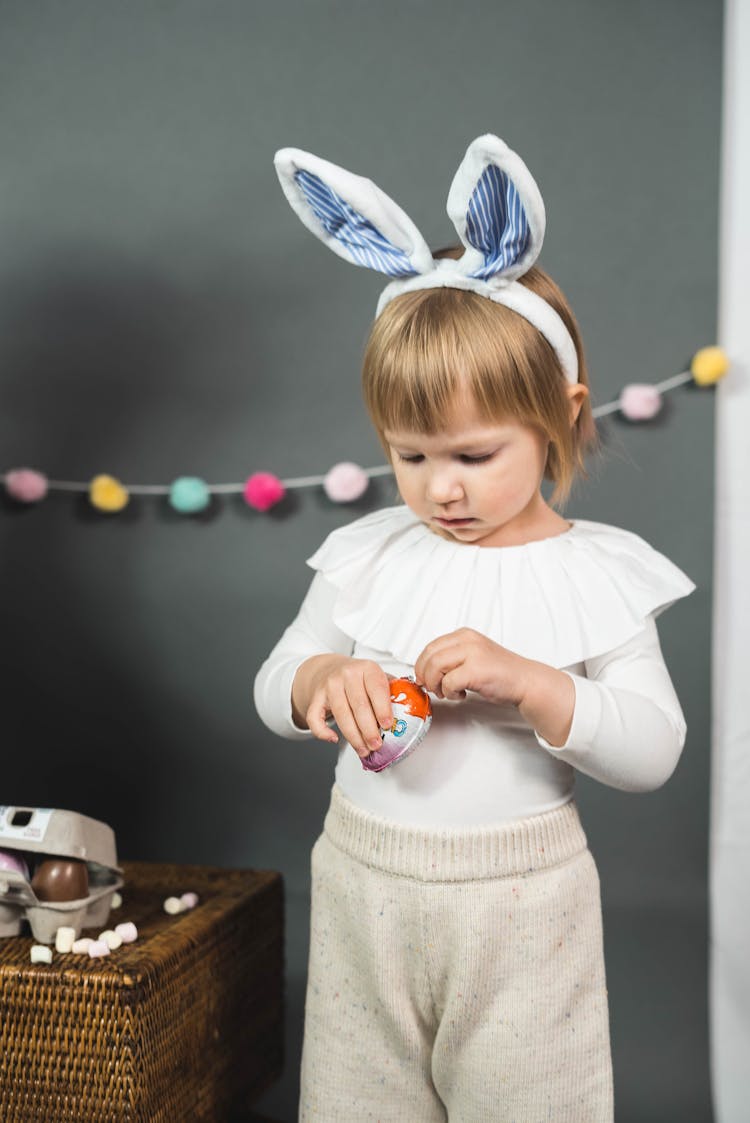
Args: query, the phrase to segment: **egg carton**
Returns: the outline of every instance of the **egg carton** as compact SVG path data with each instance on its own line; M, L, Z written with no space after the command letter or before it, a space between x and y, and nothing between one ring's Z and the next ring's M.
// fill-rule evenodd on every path
M83 928L104 926L109 916L113 894L123 885L122 870L118 867L114 832L108 825L84 815L68 810L0 805L0 850L15 850L27 854L42 854L46 857L70 858L86 862L88 874L88 895L80 899L64 901L41 901L22 872L11 869L0 869L0 937L20 935L24 921L28 922L35 940L41 943L53 943L58 926L72 927L78 939Z

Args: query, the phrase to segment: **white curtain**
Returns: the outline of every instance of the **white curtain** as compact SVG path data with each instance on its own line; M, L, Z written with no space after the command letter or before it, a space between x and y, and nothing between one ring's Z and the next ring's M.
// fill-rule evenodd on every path
M722 157L719 340L732 359L731 373L718 390L716 440L715 582L713 648L713 727L710 862L711 892L711 953L710 978L711 1057L715 1123L750 1123L750 398L750 0L726 0L724 40L724 109Z

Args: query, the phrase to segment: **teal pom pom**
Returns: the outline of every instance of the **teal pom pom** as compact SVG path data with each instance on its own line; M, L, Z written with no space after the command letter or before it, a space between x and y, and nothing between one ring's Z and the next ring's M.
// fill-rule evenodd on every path
M169 496L169 503L176 511L182 514L190 514L197 513L206 509L210 502L210 492L208 486L202 479L194 477L179 477L171 486Z

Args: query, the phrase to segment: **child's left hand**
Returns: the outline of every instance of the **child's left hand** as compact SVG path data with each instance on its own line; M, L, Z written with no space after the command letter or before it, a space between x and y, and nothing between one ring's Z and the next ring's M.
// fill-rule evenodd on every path
M439 637L429 643L419 656L415 665L415 679L438 698L453 700L465 699L467 691L474 691L492 703L520 705L525 695L528 676L531 666L530 661L512 652L471 628L461 628L453 632Z

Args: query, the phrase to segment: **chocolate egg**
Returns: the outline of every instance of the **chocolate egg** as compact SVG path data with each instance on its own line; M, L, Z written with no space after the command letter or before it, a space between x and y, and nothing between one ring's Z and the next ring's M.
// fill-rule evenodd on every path
M81 899L88 896L88 870L85 861L67 858L49 858L40 862L35 871L31 883L33 890L40 901L68 901Z
M430 699L426 691L409 678L396 678L390 682L393 720L388 730L381 730L382 747L372 752L362 760L363 769L378 772L404 759L419 745L429 729L432 717Z

